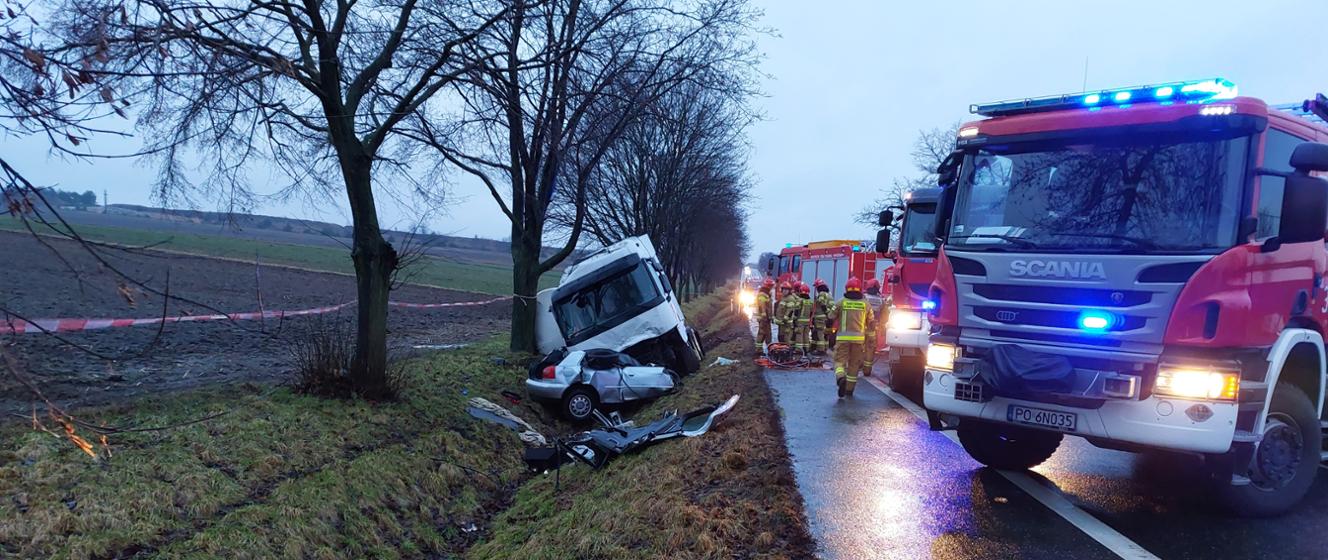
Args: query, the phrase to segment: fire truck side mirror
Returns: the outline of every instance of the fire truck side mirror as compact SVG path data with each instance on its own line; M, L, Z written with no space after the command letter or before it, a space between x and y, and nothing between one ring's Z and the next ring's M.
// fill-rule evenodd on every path
M888 228L892 225L894 217L892 211L887 209L880 212L878 216L878 225L882 228Z
M1325 229L1328 229L1328 182L1323 179L1297 172L1288 176L1285 181L1282 205L1282 213L1277 237L1280 243L1293 243L1323 240Z
M890 229L882 229L877 232L875 243L876 250L879 252L888 251L890 244Z

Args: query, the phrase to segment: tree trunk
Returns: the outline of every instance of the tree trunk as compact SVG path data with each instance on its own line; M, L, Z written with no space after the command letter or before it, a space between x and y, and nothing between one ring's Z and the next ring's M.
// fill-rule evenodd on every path
M356 273L358 315L355 352L351 362L350 379L357 393L367 399L380 399L390 396L387 380L387 327L388 301L391 277L397 263L398 256L394 248L381 236L372 189L369 158L356 159L342 166L353 220L353 236L352 257Z
M536 315L538 308L535 298L538 290L540 274L540 247L538 243L532 248L528 236L513 229L511 250L513 259L513 287L515 296L513 300L510 349L518 352L537 353L536 336Z

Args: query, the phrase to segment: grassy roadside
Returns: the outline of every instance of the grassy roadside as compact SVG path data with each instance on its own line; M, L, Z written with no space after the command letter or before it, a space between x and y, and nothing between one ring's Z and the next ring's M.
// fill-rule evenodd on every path
M446 556L462 552L481 536L487 519L500 509L524 475L520 459L522 445L513 432L471 419L464 410L466 399L478 395L498 402L501 389L520 390L524 371L517 356L507 354L504 339L405 362L402 399L392 403L341 402L297 395L287 390L209 390L166 396L120 408L84 412L83 419L112 425L163 426L227 410L225 416L170 430L112 436L113 458L96 464L66 442L11 422L0 431L0 557L47 558L106 558L131 556L253 558L294 557L333 558ZM513 411L540 427L540 409L524 405Z
M733 394L742 395L737 407L703 437L665 442L616 460L597 472L581 465L563 469L560 488L557 492L551 474L530 480L520 489L512 505L497 518L490 537L469 550L467 559L764 558L808 558L814 556L814 548L795 483L776 406L757 366L749 362L752 340L745 321L728 313L726 300L717 293L691 305L687 316L703 331L710 357L723 356L740 360L736 365L709 367L685 379L683 391L652 403L633 416L649 422L668 410L686 411L720 402Z
M155 247L162 250L251 261L257 256L262 262L349 274L355 273L348 250L342 248L287 244L230 237L97 226L80 225L76 227L79 234L90 240L134 246L141 246L163 243ZM462 290L503 295L509 293L512 284L511 267L458 262L430 256L421 260L412 273L411 282ZM7 216L0 216L0 231L26 232L18 220ZM556 286L558 273L550 273L541 278L541 288Z
M756 367L743 359L735 365L709 367L686 379L683 391L645 407L633 416L649 421L668 409L690 410L740 393L740 404L704 437L668 442L619 459L598 472L578 465L563 469L561 491L555 493L552 476L529 478L520 461L522 445L514 432L469 418L464 403L475 395L506 405L498 393L506 388L523 395L524 357L507 353L504 339L403 362L402 398L390 403L332 401L259 387L202 390L81 413L83 420L120 426L168 426L227 410L224 416L172 429L112 436L112 458L96 464L67 442L15 422L0 426L0 557L35 558L367 558L803 558L813 553L773 400ZM728 314L724 298L711 295L688 306L688 316L703 331L711 356L746 358L752 342L743 322ZM548 436L573 431L530 400L509 408Z

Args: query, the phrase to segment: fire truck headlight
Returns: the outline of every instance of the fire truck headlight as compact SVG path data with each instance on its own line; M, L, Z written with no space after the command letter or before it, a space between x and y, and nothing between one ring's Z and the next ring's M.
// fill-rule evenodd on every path
M740 290L738 300L742 306L753 306L756 302L756 295L749 290Z
M1235 401L1237 397L1239 388L1239 374L1234 372L1220 371L1199 367L1183 367L1162 365L1159 368L1154 387L1154 393L1180 398Z
M889 329L906 330L920 330L922 327L922 314L914 311L900 310L892 310L889 315L888 322Z
M932 343L927 347L926 358L926 366L929 368L944 371L953 371L954 361L958 354L958 348L952 345L939 343Z

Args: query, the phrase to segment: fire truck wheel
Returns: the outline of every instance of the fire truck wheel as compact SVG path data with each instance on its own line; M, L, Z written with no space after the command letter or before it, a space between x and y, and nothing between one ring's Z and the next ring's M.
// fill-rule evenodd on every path
M1226 485L1219 489L1221 499L1234 514L1252 517L1263 517L1279 515L1290 509L1303 498L1314 482L1320 461L1322 442L1321 428L1313 405L1307 395L1298 387L1280 383L1275 387L1263 433L1246 471L1236 470L1237 474L1243 474L1251 480L1249 484L1240 486Z
M584 385L574 385L566 390L562 398L560 410L565 419L575 422L582 422L591 418L593 410L598 406L598 396L592 388Z
M918 403L922 402L923 383L922 383L925 367L925 360L921 357L906 357L890 365L890 378L889 385L891 389Z
M1022 470L1039 465L1051 456L1058 447L1063 438L1062 434L970 419L964 419L959 424L957 434L962 445L972 458L985 465L999 469Z

